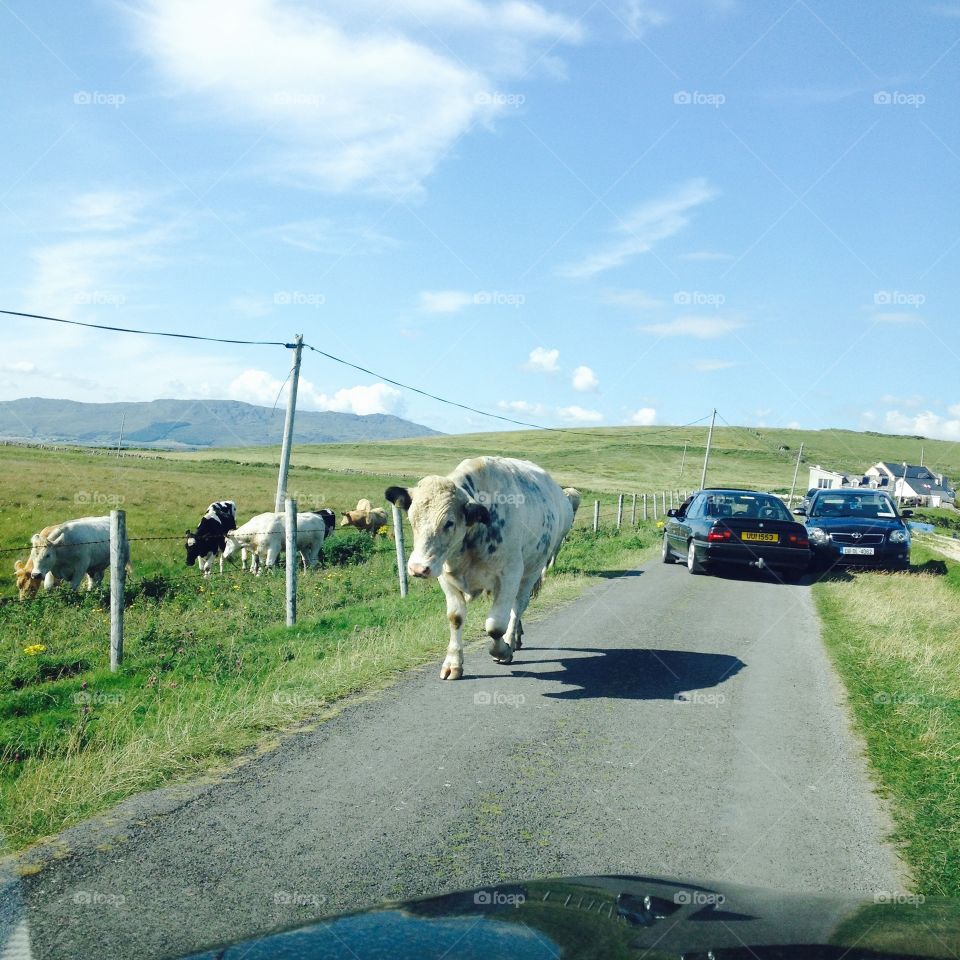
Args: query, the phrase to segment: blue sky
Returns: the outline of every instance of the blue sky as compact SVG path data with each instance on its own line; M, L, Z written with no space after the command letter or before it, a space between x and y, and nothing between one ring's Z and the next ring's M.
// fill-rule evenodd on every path
M327 0L179 0L76 4L7 0L1 5L5 148L0 155L1 307L85 321L245 338L307 341L398 380L495 412L552 426L685 423L717 408L731 424L869 429L960 439L957 331L960 2L836 4L815 0L588 0L539 4L518 0ZM6 348L0 363L0 399L37 395L89 400L227 397L272 405L290 362L283 349L205 345L114 335L4 317ZM446 431L500 429L500 424L409 394L307 353L300 396L303 408L397 413Z

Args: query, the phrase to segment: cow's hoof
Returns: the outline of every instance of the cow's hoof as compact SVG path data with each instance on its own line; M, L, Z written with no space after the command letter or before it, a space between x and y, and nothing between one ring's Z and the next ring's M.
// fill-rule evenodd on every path
M507 665L513 662L513 656L512 652L508 652L504 653L500 653L493 656L497 663Z
M441 680L457 680L462 678L463 672L462 666L457 666L444 664L439 675Z

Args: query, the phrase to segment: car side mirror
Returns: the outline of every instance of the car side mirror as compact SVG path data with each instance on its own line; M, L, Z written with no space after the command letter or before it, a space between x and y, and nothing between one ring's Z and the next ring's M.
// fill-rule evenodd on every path
M675 509L672 508L667 510L666 516L668 517L675 518L682 515Z
M793 514L799 516L806 516L807 512L805 508L801 507L793 509Z
M900 512L900 516L903 518L908 518L914 516L914 511L911 509L907 509Z

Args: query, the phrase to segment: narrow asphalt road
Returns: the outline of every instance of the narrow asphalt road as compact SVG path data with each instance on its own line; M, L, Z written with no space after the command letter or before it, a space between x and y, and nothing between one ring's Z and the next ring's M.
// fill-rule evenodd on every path
M580 599L527 626L526 645L510 668L494 664L483 649L467 650L464 681L444 684L433 665L237 769L217 783L160 791L132 799L113 814L65 833L59 857L5 888L0 924L22 911L33 957L160 957L363 906L496 882L548 876L611 873L646 874L824 893L876 893L903 889L903 868L883 839L887 829L843 708L843 694L822 648L809 588L750 578L695 577L658 561L594 587ZM437 589L437 663L445 645L444 605Z

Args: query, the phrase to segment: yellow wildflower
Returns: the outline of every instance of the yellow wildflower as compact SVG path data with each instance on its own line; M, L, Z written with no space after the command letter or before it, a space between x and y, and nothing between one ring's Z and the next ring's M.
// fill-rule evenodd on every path
M46 650L46 645L37 643L28 646L24 648L24 653L30 656L34 656Z

